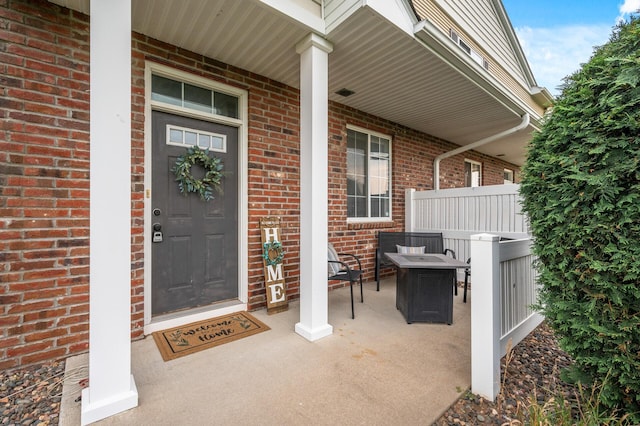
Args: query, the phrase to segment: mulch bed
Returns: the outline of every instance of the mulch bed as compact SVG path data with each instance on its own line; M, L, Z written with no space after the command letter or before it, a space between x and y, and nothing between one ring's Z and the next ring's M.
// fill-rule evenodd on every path
M438 426L449 425L503 425L519 419L533 394L541 402L558 392L563 392L569 399L573 394L573 389L567 385L562 383L559 377L560 370L572 363L568 355L559 348L554 334L544 322L514 348L504 376L506 359L502 360L503 382L502 393L495 403L467 392L433 424ZM0 372L0 405L2 412L0 419L0 425L37 425L41 426L58 425L62 388L62 381L65 365L63 361L7 372Z

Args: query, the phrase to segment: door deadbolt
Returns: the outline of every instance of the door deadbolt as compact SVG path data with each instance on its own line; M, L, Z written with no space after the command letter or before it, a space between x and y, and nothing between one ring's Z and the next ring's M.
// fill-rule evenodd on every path
M158 208L154 208L152 213L153 213L154 216L160 216L161 214L161 210Z

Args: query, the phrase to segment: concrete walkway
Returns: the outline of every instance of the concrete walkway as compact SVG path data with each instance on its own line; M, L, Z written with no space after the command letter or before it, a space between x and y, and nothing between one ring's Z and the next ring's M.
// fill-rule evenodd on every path
M132 368L139 394L139 407L98 422L102 425L417 425L431 425L470 385L470 303L463 304L461 294L454 298L454 325L416 323L408 325L395 307L395 278L382 282L380 293L375 291L375 283L365 283L363 305L359 301L359 288L353 288L356 295L356 320L351 320L348 288L329 292L329 321L334 327L334 334L315 342L309 342L294 332L294 326L299 320L299 303L293 301L286 312L270 315L264 310L251 313L269 326L271 330L167 362L163 361L151 336L132 344ZM60 425L75 426L80 424L80 380L86 377L87 354L68 359Z

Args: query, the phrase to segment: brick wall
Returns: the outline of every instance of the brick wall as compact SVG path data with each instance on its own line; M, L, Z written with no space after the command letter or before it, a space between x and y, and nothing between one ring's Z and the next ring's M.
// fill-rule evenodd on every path
M0 143L0 274L0 368L9 368L61 357L86 350L88 334L89 172L89 111L88 19L42 1L8 1L0 6L1 23L0 32L0 116L2 121Z
M43 0L0 2L0 178L0 368L5 369L73 355L88 350L89 220L89 18ZM248 187L249 243L248 249L249 309L265 307L265 295L259 220L263 216L280 216L282 223L282 240L286 248L285 271L289 299L299 298L299 114L299 91L274 81L141 35L134 33L132 59L132 339L142 338L144 317L144 60L150 60L244 89L249 93ZM365 258L366 279L372 279L376 232L380 229L403 230L405 188L430 189L433 185L433 157L456 147L452 144L332 102L329 108L329 239L340 249L354 250ZM393 136L393 224L348 225L346 219L346 124L351 124ZM464 185L464 157L483 163L485 183L502 183L502 170L506 165L495 159L471 152L442 161L443 188Z

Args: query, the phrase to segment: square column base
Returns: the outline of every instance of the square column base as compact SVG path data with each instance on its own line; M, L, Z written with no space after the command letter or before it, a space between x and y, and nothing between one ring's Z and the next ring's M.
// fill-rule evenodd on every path
M295 326L295 332L311 342L315 341L330 335L333 333L333 327L329 324L319 327L315 329L310 329L301 323L297 323Z
M138 394L137 389L133 375L130 375L130 388L128 391L118 394L106 399L92 403L90 396L90 387L82 390L82 400L81 423L83 426L100 420L138 406Z

